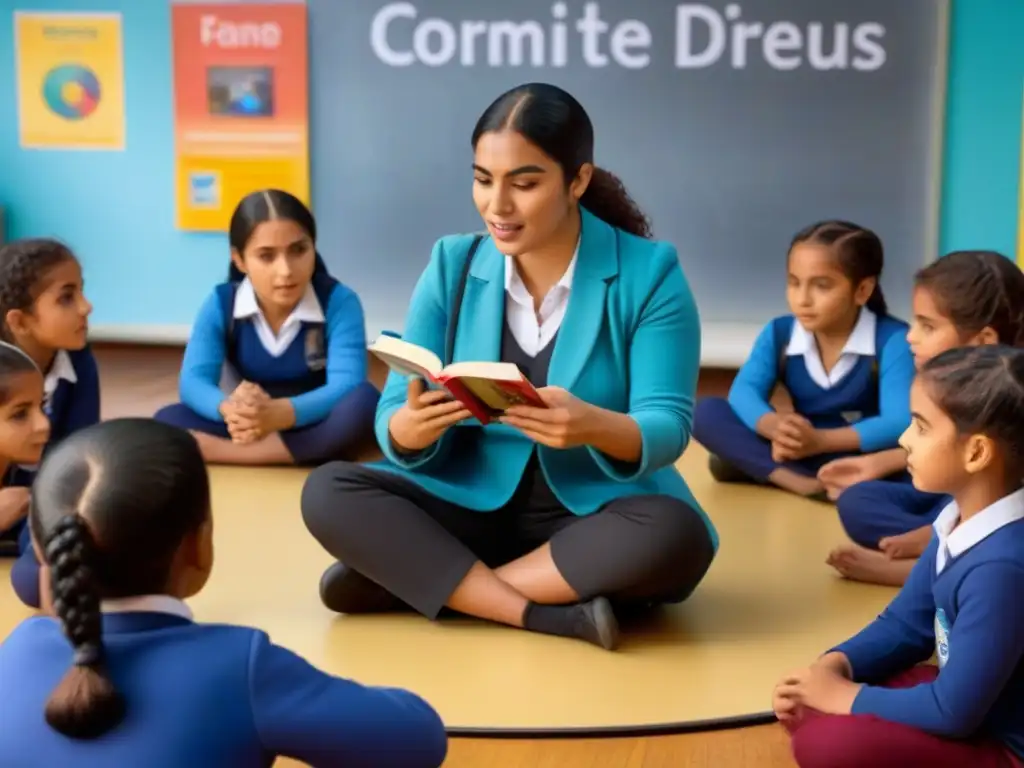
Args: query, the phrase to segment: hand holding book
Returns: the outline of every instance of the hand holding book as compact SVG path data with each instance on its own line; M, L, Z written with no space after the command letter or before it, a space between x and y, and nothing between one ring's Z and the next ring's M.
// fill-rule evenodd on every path
M535 442L554 448L565 449L587 444L594 424L594 408L562 388L554 387L546 387L535 390L546 406L539 408L526 405L512 405L498 420L503 423L518 429Z
M391 439L397 449L406 452L415 452L426 449L437 441L449 427L472 416L462 403L453 399L444 390L426 390L424 381L419 378L413 378L408 382L407 402L393 414L388 426Z
M455 400L460 401L481 424L487 424L513 405L526 404L538 408L546 408L545 402L515 364L503 362L459 362L444 366L436 354L422 347L389 335L382 335L369 347L369 351L399 375L418 377L443 387Z

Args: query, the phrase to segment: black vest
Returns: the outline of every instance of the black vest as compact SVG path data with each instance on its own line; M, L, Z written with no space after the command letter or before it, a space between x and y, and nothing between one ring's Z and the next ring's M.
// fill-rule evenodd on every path
M520 346L506 322L503 326L501 349L501 361L516 364L533 386L539 388L547 386L550 362L558 334L534 357L530 357ZM527 504L533 510L548 510L563 509L562 505L549 486L539 464L536 450L534 450L511 503Z
M531 357L523 351L506 322L503 327L500 357L502 362L507 362L516 364L533 386L539 388L547 386L548 372L552 354L557 338L557 333L550 341L535 357Z

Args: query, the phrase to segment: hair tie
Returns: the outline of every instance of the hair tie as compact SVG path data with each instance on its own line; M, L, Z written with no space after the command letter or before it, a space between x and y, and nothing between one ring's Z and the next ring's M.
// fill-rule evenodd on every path
M101 646L95 643L90 642L79 646L75 651L73 661L73 665L77 667L92 667L97 665L103 658L103 654Z

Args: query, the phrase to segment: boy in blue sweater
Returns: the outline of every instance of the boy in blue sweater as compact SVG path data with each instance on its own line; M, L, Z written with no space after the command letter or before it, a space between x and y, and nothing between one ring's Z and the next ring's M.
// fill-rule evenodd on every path
M180 403L160 409L155 418L193 432L208 462L255 465L286 464L312 465L352 457L371 438L379 392L367 378L366 336L363 309L356 292L331 277L315 248L317 224L308 208L294 196L276 189L251 193L238 204L230 223L231 264L228 281L218 286L200 310L187 345L180 377Z
M1024 750L1024 613L1020 606L1024 581L1024 351L1001 345L956 348L936 356L923 367L911 390L912 425L901 439L915 487L923 491L949 494L953 500L936 518L933 539L895 600L872 624L816 661L811 667L785 677L774 690L774 712L792 731L794 756L801 768L845 766L948 768L1009 768L1020 765ZM919 666L935 653L938 666Z
M720 481L769 483L805 496L821 496L825 488L817 476L819 468L839 456L874 452L894 447L909 421L908 392L914 373L913 359L906 338L907 324L890 316L879 283L884 259L882 242L874 232L847 221L825 221L806 228L794 237L789 250L787 270L787 300L792 314L773 319L759 335L749 357L736 376L727 398L703 398L694 411L693 437L711 453L711 472ZM788 391L794 413L777 413L768 400L779 383Z
M30 520L33 544L45 561L52 615L27 618L0 644L0 689L3 693L3 715L0 720L0 763L23 768L134 766L208 768L267 768L281 755L321 768L438 768L448 751L444 725L432 707L415 694L396 688L370 687L324 673L254 628L196 622L184 601L201 591L211 574L213 554L209 480L195 440L182 430L148 419L117 419L75 433L46 456L35 484Z

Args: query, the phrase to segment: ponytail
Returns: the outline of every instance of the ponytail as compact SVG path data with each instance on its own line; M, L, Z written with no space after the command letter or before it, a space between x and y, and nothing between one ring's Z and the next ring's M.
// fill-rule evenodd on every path
M607 224L642 238L650 238L652 233L649 219L629 194L622 181L614 174L602 168L594 166L591 180L579 202L582 206Z
M240 283L245 279L246 275L240 270L233 259L229 262L228 283ZM329 274L327 267L321 255L316 250L315 257L314 276L323 276Z
M885 298L880 284L876 283L874 288L866 303L866 307L876 315L881 316L888 315L888 309L887 302Z
M72 666L54 690L46 704L45 717L48 724L58 732L72 739L89 740L98 738L118 725L126 715L126 703L106 673L100 602L94 571L95 546L90 530L82 516L71 514L61 519L54 528L45 545L45 558L50 567L54 611L74 652Z

